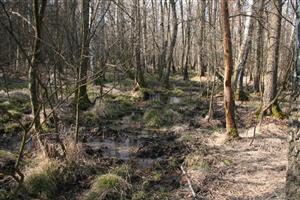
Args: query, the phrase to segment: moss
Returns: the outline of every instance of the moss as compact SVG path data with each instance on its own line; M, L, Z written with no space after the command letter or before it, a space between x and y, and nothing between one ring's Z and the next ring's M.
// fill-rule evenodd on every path
M278 119L283 119L287 118L287 115L283 113L279 106L275 104L276 105L273 105L271 109L272 112L272 116Z
M27 192L34 197L40 198L43 199L54 199L54 196L58 189L58 180L59 168L60 166L58 162L53 160L45 160L37 166L29 171L28 173L25 177L24 186Z
M20 120L22 118L23 114L28 114L31 112L31 108L29 100L27 95L17 93L13 93L10 100L0 100L0 109L4 109L9 113L5 113L1 116L0 121L0 129L5 133L10 133L21 130L21 128L16 122L16 120Z
M90 190L86 195L84 199L87 200L101 199L112 200L125 199L128 193L129 188L130 188L128 183L122 178L121 177L114 174L104 174L106 175L101 175L96 177L94 181Z
M231 128L228 132L227 130L227 134L230 138L228 139L239 139L239 136L237 128Z

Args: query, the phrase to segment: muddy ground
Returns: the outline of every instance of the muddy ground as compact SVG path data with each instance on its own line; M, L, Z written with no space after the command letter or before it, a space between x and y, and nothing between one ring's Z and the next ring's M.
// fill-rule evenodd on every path
M82 156L92 170L76 179L72 184L58 191L54 199L82 199L85 193L90 189L93 178L98 174L113 173L115 169L121 166L128 167L125 177L131 186L127 199L193 199L193 191L198 199L205 199L232 200L236 199L247 200L284 199L285 176L287 165L287 138L292 127L290 124L291 120L298 120L298 109L293 109L290 119L280 120L269 117L265 118L261 128L256 130L256 135L252 144L253 128L257 123L255 112L259 106L259 99L257 95L250 95L250 102L237 102L237 118L241 139L233 141L226 141L224 115L222 101L221 82L215 92L214 114L213 119L208 122L206 118L210 97L210 93L205 88L209 86L206 80L200 81L196 79L186 82L180 81L178 77L173 77L171 91L159 88L147 92L147 96L140 96L139 92L122 85L111 90L112 85L108 82L104 90L111 91L102 101L96 101L94 106L81 113L80 133L81 149ZM1 121L0 148L16 153L22 132L12 120L8 119ZM71 103L67 102L58 110L59 117L63 122L60 126L60 139L65 140L74 133L74 117ZM28 102L28 92L24 89L19 89L11 92L9 99L3 91L1 94L1 105L5 106L14 99L20 99L22 105ZM34 158L39 151L33 136L28 142L24 161ZM30 120L30 113L27 105L20 109L11 106L10 109L18 112L17 117L25 123ZM99 88L90 88L90 95L93 96ZM49 124L48 130L49 134L53 130ZM23 163L24 171L27 166ZM1 184L8 184L7 180ZM287 107L286 103L281 106Z

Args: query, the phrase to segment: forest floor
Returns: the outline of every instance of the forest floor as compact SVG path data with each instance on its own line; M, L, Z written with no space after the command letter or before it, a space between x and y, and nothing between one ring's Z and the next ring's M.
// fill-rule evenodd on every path
M255 113L260 104L258 95L250 95L250 101L244 102L237 101L237 119L240 136L239 140L228 141L225 134L225 123L222 96L222 83L216 85L213 119L208 122L206 118L209 102L211 85L209 81L193 78L189 81L182 81L180 76L174 76L171 81L172 87L169 91L159 87L159 83L155 81L148 83L155 89L143 91L147 96L141 96L140 91L132 91L133 81L123 82L116 86L109 82L105 85L104 90L107 94L102 101L96 101L94 105L86 111L82 111L80 119L80 138L81 144L80 151L73 152L73 160L78 163L75 172L72 167L67 168L73 173L62 173L65 182L61 190L55 190L55 199L84 199L91 189L96 178L102 175L115 174L126 182L122 198L139 200L146 199L193 199L192 190L196 193L197 199L220 200L247 200L284 199L285 175L286 177L288 143L287 138L291 129L291 119L281 120L268 117L264 118L261 128L257 128L254 140L251 145L254 127L257 123L257 117ZM30 109L28 90L11 88L9 99L5 92L1 92L0 101L0 106L13 113L15 118L27 123L30 121ZM15 121L3 115L0 125L1 134L0 139L0 148L16 153L22 132ZM67 148L70 144L70 137L74 132L74 121L72 98L60 107L58 115L62 122L59 136ZM26 145L25 162L28 166L22 165L22 169L28 177L32 169L40 168L38 158L39 150L33 140ZM99 86L89 87L89 96L93 97L99 93ZM299 121L299 110L294 109L290 117ZM27 196L21 195L21 199L29 199L38 193ZM53 134L53 126L48 125L47 131ZM282 107L287 108L289 103L283 102ZM6 181L1 181L0 186L4 188ZM66 174L72 174L72 178L65 178ZM112 191L106 190L103 196Z
M209 140L208 150L209 154L214 156L218 160L224 160L225 165L214 165L214 171L218 173L215 178L208 184L209 188L209 191L206 197L208 199L214 199L227 200L231 199L256 200L274 199L283 200L285 191L285 178L286 174L288 146L287 139L287 126L282 122L275 122L271 120L262 125L261 130L257 131L255 139L252 145L250 146L253 135L253 128L249 129L240 129L240 135L241 139L235 141L227 142L223 134L215 133Z

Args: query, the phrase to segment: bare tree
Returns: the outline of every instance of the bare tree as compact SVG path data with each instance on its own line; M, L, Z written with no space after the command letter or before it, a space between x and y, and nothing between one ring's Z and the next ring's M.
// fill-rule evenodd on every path
M40 106L38 98L39 94L38 87L38 68L41 62L41 56L42 40L43 40L42 36L43 20L47 3L47 0L42 0L41 2L38 0L33 0L33 14L34 18L35 34L34 40L33 51L31 62L29 66L29 86L31 103L32 107L32 111L34 118L34 123L35 129L40 129Z
M268 42L268 54L264 80L264 86L263 101L264 107L269 104L275 97L277 93L277 76L278 68L279 54L279 50L281 30L281 20L282 0L275 0L270 2L271 9L269 15L270 15L269 19ZM281 112L276 101L271 108L267 110L267 114L273 113L274 114Z
M231 84L231 78L233 66L232 56L232 52L231 35L229 19L228 2L227 0L221 0L221 23L223 34L223 38L224 60L224 69L225 67L224 76L224 103L226 119L226 125L227 133L229 136L234 138L239 136L238 133L235 121L234 101L232 89Z
M178 24L176 9L176 1L172 0L170 0L170 4L172 9L173 19L172 17L173 23L173 31L169 48L169 51L167 59L167 71L165 77L164 83L166 87L169 87L169 79L171 68L172 63L173 59L173 54L176 43L177 33L177 22Z

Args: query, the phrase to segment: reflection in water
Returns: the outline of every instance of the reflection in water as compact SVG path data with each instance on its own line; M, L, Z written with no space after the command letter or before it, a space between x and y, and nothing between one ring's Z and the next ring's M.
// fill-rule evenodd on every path
M86 144L96 151L101 150L103 157L114 158L122 160L126 162L132 162L136 164L140 168L147 168L153 166L157 162L161 161L161 158L151 159L153 158L138 158L137 155L138 150L144 146L158 139L156 136L145 135L135 136L130 136L126 136L108 137L103 136L102 138L89 138L93 141L88 141Z
M172 104L178 104L182 102L182 98L178 97L170 97L169 99L169 103Z
M168 104L180 104L182 101L182 97L173 96L169 97L168 95L158 93L156 94L150 95L150 100L153 102L170 103Z

